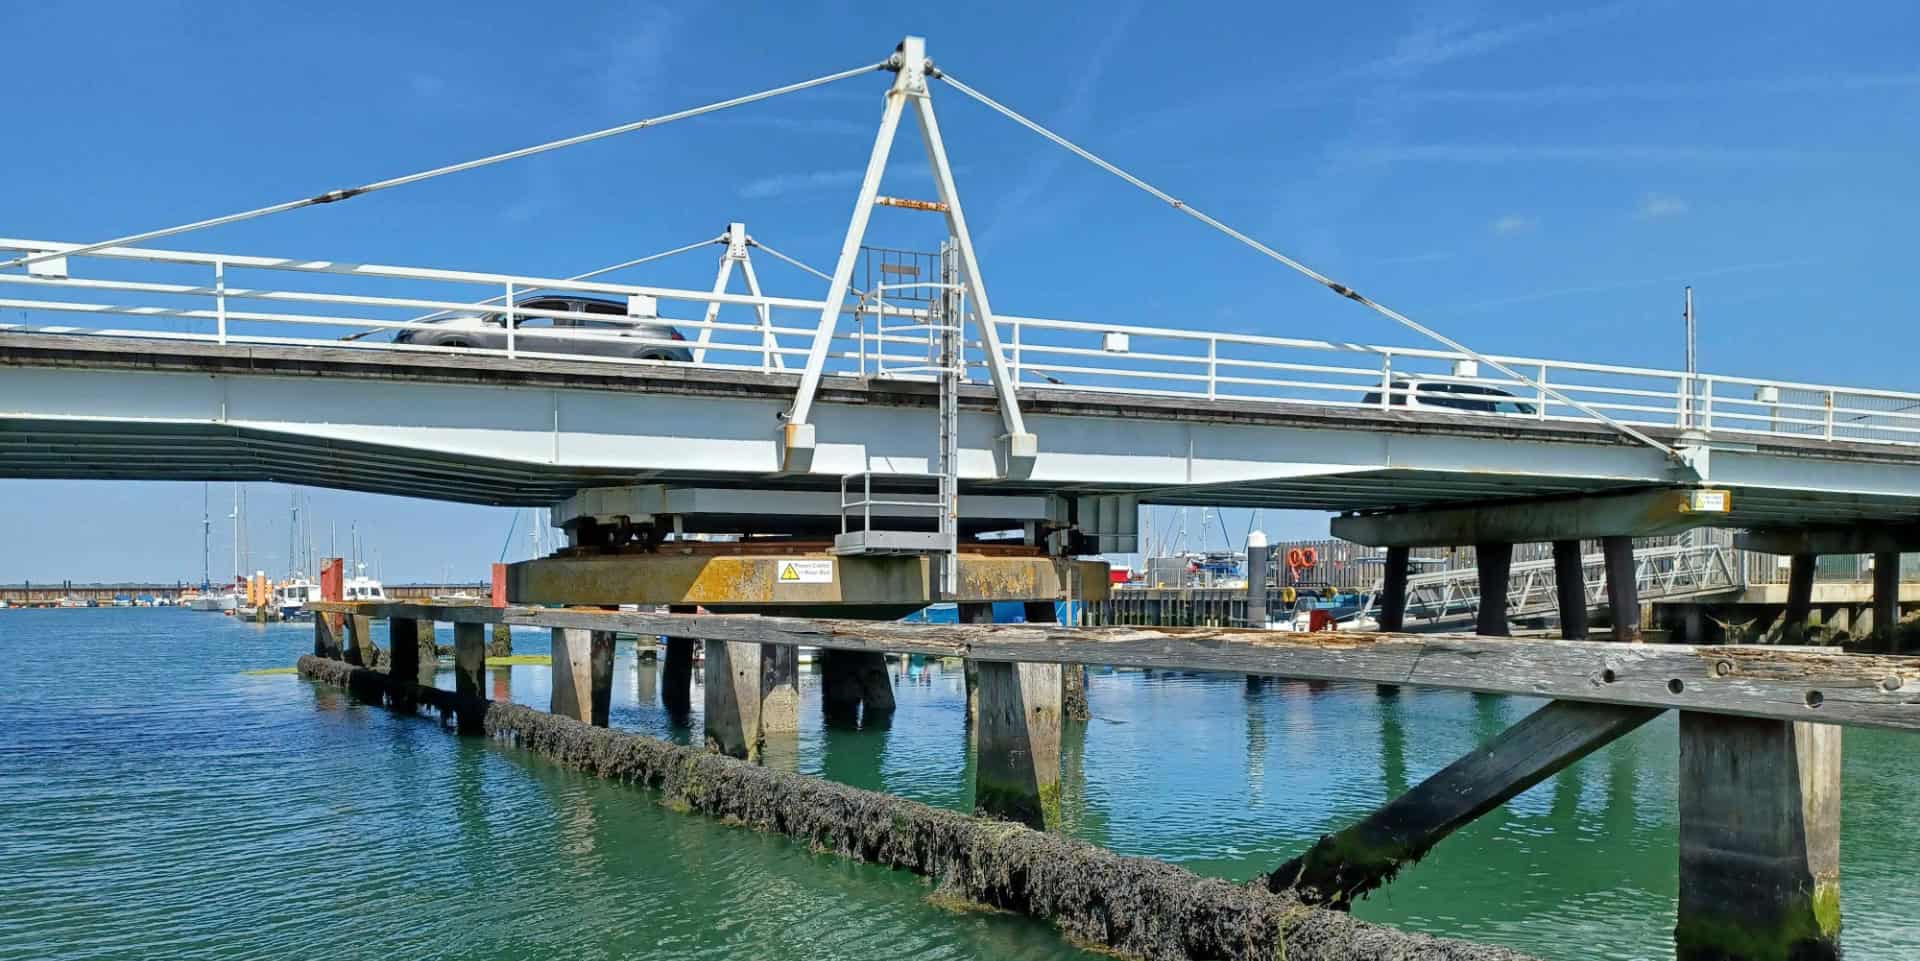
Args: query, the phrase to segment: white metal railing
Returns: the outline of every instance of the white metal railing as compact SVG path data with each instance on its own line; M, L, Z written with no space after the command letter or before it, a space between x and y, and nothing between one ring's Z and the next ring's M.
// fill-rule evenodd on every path
M1634 549L1637 596L1644 600L1683 597L1734 590L1744 585L1740 552L1730 546L1710 540L1704 544L1678 543ZM1411 575L1408 579L1406 615L1409 621L1429 624L1476 616L1480 600L1477 568L1470 567ZM1509 574L1508 615L1515 618L1551 614L1558 610L1559 596L1553 560L1547 559L1512 563ZM1582 558L1586 605L1590 608L1603 605L1608 591L1604 555L1594 554ZM1364 600L1363 609L1371 611L1377 599L1378 584Z
M232 343L326 346L646 364L702 342L702 367L775 372L781 359L805 360L823 301L639 284L414 267L113 247L26 272L0 271L0 329L35 329ZM1289 403L1391 411L1593 422L1592 416L1508 376L1483 376L1468 356L1451 351L1163 327L999 315L995 319L1013 380L1025 390ZM1625 425L1694 429L1709 434L1920 445L1920 393L1509 356L1492 358ZM828 351L827 376L927 377L927 353L938 332L923 310L873 300L847 305ZM660 306L657 319L636 305L632 316L526 306L529 296L574 294L639 305L648 297ZM449 346L403 340L446 339L448 317L492 319L499 335L487 346ZM78 245L0 238L0 252L58 252ZM965 344L966 379L983 380L985 364L977 336ZM389 331L404 341L340 339L367 330ZM738 320L719 320L713 305L744 307ZM72 325L46 326L48 316L75 319Z

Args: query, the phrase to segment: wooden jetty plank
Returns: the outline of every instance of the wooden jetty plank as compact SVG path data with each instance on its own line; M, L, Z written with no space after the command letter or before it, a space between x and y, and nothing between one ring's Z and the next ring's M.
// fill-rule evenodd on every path
M1404 865L1417 861L1445 837L1602 746L1635 729L1664 712L1659 708L1553 701L1348 828L1326 837L1267 877L1269 890L1294 892L1305 903L1343 906L1390 881Z
M1518 640L1457 634L1301 633L1225 628L1062 627L1046 625L930 625L738 615L680 615L576 609L431 607L417 605L325 604L317 606L367 616L431 617L443 621L503 619L512 624L622 631L636 634L969 658L984 661L1091 664L1410 685L1844 725L1920 731L1920 658L1855 654L1819 648L1760 646L1626 645L1605 641Z

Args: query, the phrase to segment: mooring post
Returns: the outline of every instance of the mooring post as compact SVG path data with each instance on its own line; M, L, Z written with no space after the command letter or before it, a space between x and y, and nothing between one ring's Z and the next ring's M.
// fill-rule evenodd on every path
M1812 595L1818 555L1801 553L1791 555L1789 565L1789 580L1786 604L1781 626L1781 638L1788 643L1799 643L1804 639L1809 627L1812 610Z
M1589 621L1582 545L1579 540L1555 540L1552 545L1555 574L1556 591L1562 640L1586 640L1589 636Z
M377 647L374 645L371 634L371 619L369 615L351 614L344 617L347 636L345 659L349 664L368 667L377 667L379 659Z
M1378 600L1378 627L1382 632L1398 632L1404 629L1410 558L1410 548L1403 546L1390 546L1386 550L1382 580L1381 594Z
M484 677L486 653L485 625L477 622L454 622L455 670L455 691L463 702L484 697L485 689ZM463 710L458 718L462 732L473 733L478 730L481 718Z
M1839 958L1840 907L1838 878L1842 729L1829 725L1682 712L1679 727L1679 899L1675 940L1677 961L1826 961Z
M597 726L608 727L611 696L613 649L613 632L565 628L552 628L552 684L551 713L576 719Z
M669 714L679 718L690 716L691 697L693 639L668 636L666 640L666 658L660 674L661 700ZM669 612L676 614L695 614L698 610L696 605L669 605Z
M1628 536L1609 536L1602 539L1609 603L1612 639L1619 642L1636 643L1642 639L1642 612L1637 593L1637 574L1632 538Z
M979 662L978 667L979 720L975 727L975 808L985 815L1017 821L1042 830L1058 827L1060 814L1061 677L1059 664Z
M399 698L400 692L407 691L406 684L417 684L421 670L417 637L419 632L414 619L394 617L388 619L389 649L388 676L400 684L392 689L396 695L394 699L395 706L409 706Z
M742 759L757 760L763 739L761 722L762 646L756 643L710 641L705 644L704 675L704 709L705 741L709 750Z
M1511 637L1511 630L1507 617L1508 596L1513 544L1501 542L1475 544L1479 589L1479 605L1476 632L1482 636Z
M1899 601L1901 553L1879 552L1874 555L1872 618L1874 637L1880 641L1880 649L1891 652L1898 650L1898 628L1900 620L1900 605Z

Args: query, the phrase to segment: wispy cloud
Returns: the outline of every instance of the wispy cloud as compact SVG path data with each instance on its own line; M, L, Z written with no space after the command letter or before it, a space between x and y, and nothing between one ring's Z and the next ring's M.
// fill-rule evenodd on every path
M1495 219L1489 227L1496 236L1510 236L1532 232L1538 227L1538 221L1534 218L1516 214L1508 214Z
M1349 80L1369 77L1404 78L1443 64L1485 55L1516 44L1562 33L1617 17L1634 5L1627 2L1618 2L1588 9L1557 13L1535 19L1475 29L1459 22L1433 24L1403 33L1396 40L1393 52L1335 75L1340 79Z
M1670 218L1684 214L1689 210L1689 204L1684 200L1674 196L1656 193L1647 193L1640 199L1637 209L1637 218L1644 220L1654 220Z
M1791 147L1733 147L1712 145L1458 143L1361 146L1347 148L1350 158L1375 163L1410 161L1482 165L1499 165L1520 162L1561 162L1636 165L1643 164L1703 164L1716 165L1791 164L1830 160L1845 156L1839 152Z

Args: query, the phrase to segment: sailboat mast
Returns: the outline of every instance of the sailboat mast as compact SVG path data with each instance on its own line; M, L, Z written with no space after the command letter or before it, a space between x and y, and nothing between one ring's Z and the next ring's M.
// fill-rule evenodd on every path
M230 521L232 529L232 583L238 584L240 579L241 562L240 545L240 526L239 522L240 510L240 484L234 483L232 492L233 500Z
M210 483L203 483L203 576L201 584L203 588L210 586L210 532L211 528L210 511Z

